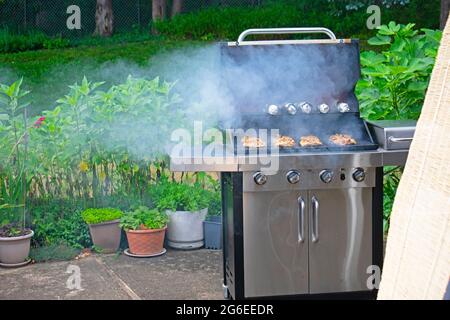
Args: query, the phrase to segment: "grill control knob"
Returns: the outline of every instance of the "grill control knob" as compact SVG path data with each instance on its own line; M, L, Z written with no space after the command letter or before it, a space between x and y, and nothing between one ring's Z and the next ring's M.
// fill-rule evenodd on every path
M353 175L353 179L358 182L361 182L365 180L365 173L364 169L360 168L358 168L354 170Z
M285 110L291 115L295 115L297 113L297 109L295 105L291 103L288 103L284 105Z
M334 175L333 171L326 169L327 170L322 170L320 173L320 178L322 182L326 183L330 183L333 179Z
M329 105L325 104L321 104L320 106L319 104L319 111L322 113L327 113L331 110L330 109Z
M343 102L342 102L340 103L339 103L337 107L338 107L339 112L343 113L351 111L350 110L350 108L348 104Z
M302 102L298 104L299 109L301 109L303 113L309 114L310 112L311 114L312 108L311 104L310 104L306 102Z
M289 183L291 184L295 184L299 182L300 180L300 173L298 171L292 170L288 172L286 176Z
M270 115L278 115L280 112L279 107L277 105L271 104L273 105L269 105L267 111Z
M253 176L253 178L256 184L259 185L264 185L267 181L267 176L264 174L260 172L256 172Z

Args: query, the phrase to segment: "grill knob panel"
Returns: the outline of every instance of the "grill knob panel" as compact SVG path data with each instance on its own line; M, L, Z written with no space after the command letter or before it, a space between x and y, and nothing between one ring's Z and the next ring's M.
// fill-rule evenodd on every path
M357 168L353 173L353 179L357 182L361 182L365 180L365 176L366 176L364 169L360 168Z
M299 182L300 180L300 173L298 171L292 170L288 172L286 176L289 183L291 184L295 184Z
M256 184L259 185L264 185L267 181L267 176L264 174L260 172L256 172L253 176L253 178Z
M334 175L333 171L326 169L327 170L322 170L320 173L320 178L322 182L326 183L330 183L333 179Z

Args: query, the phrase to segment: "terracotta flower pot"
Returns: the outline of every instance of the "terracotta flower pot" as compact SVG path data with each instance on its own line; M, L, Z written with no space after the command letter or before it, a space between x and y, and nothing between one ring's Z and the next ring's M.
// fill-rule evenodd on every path
M17 264L23 263L28 258L30 250L30 243L31 237L35 234L31 229L30 233L23 236L13 237L0 237L0 263L12 265Z
M126 230L127 240L128 238L129 249L132 254L139 255L151 255L160 253L163 251L163 247L166 227L159 229L154 229L132 230Z
M100 249L102 253L113 253L117 251L119 247L120 243L121 233L121 229L119 225L120 220L115 220L96 224L90 224L89 227L92 239L94 246Z

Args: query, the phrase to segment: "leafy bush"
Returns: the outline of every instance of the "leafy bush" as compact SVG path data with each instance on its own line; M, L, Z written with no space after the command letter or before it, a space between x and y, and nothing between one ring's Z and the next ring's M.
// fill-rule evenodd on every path
M374 120L379 119L418 119L423 103L442 34L443 32L424 29L420 32L414 29L414 24L399 25L392 22L380 27L377 35L369 40L370 45L383 47L381 52L368 51L361 53L362 79L358 84L356 91L361 104L361 112L363 117Z
M208 207L211 197L211 191L205 189L198 183L190 184L171 181L162 177L161 181L150 189L151 196L156 206L159 210L184 211L197 211Z
M368 51L361 53L362 73L362 79L358 84L356 90L360 103L360 110L363 117L370 120L389 119L418 119L422 107L441 38L443 32L426 29L419 31L414 29L414 24L400 25L392 22L387 25L379 27L377 35L369 40L370 45L380 47L382 52ZM388 231L391 211L396 192L403 170L399 167L386 167L384 179L384 231Z
M119 219L122 217L123 213L120 209L112 208L91 208L84 210L81 214L84 221L88 224L96 224L115 220Z
M133 211L127 212L121 217L121 221L120 226L126 230L135 230L147 228L148 229L160 229L166 226L168 220L168 216L163 212L156 209L150 209L144 206L140 206Z
M37 31L29 32L25 34L16 34L12 33L7 29L0 29L0 53L6 53L19 52L31 50L46 49L51 49L68 47L70 44L69 40L65 39L60 36L54 37L49 37L42 33Z
M80 249L88 247L92 245L88 227L84 221L81 215L83 204L82 202L75 203L71 201L57 200L53 200L49 202L35 202L30 210L31 222L31 226L35 234L33 238L33 245L42 247L62 245Z
M242 31L249 28L298 27L304 27L321 26L330 28L340 37L348 37L356 35L365 39L373 35L373 31L366 29L366 21L369 16L366 12L369 2L352 8L348 7L347 1L311 0L284 0L282 1L270 1L261 6L235 7L212 7L196 12L179 15L170 20L153 22L153 28L165 36L181 39L210 40L216 39L223 40L236 40ZM394 20L405 23L409 21L415 21L422 27L439 28L439 0L424 1L418 0L412 0L407 4L403 5L399 4L383 8L382 17L384 21Z

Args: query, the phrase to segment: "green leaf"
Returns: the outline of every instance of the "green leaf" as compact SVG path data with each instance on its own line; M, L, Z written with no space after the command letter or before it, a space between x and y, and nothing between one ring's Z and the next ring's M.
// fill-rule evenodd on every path
M370 39L368 41L369 44L372 45L376 46L387 45L391 43L392 39L390 36L377 35L377 36Z

